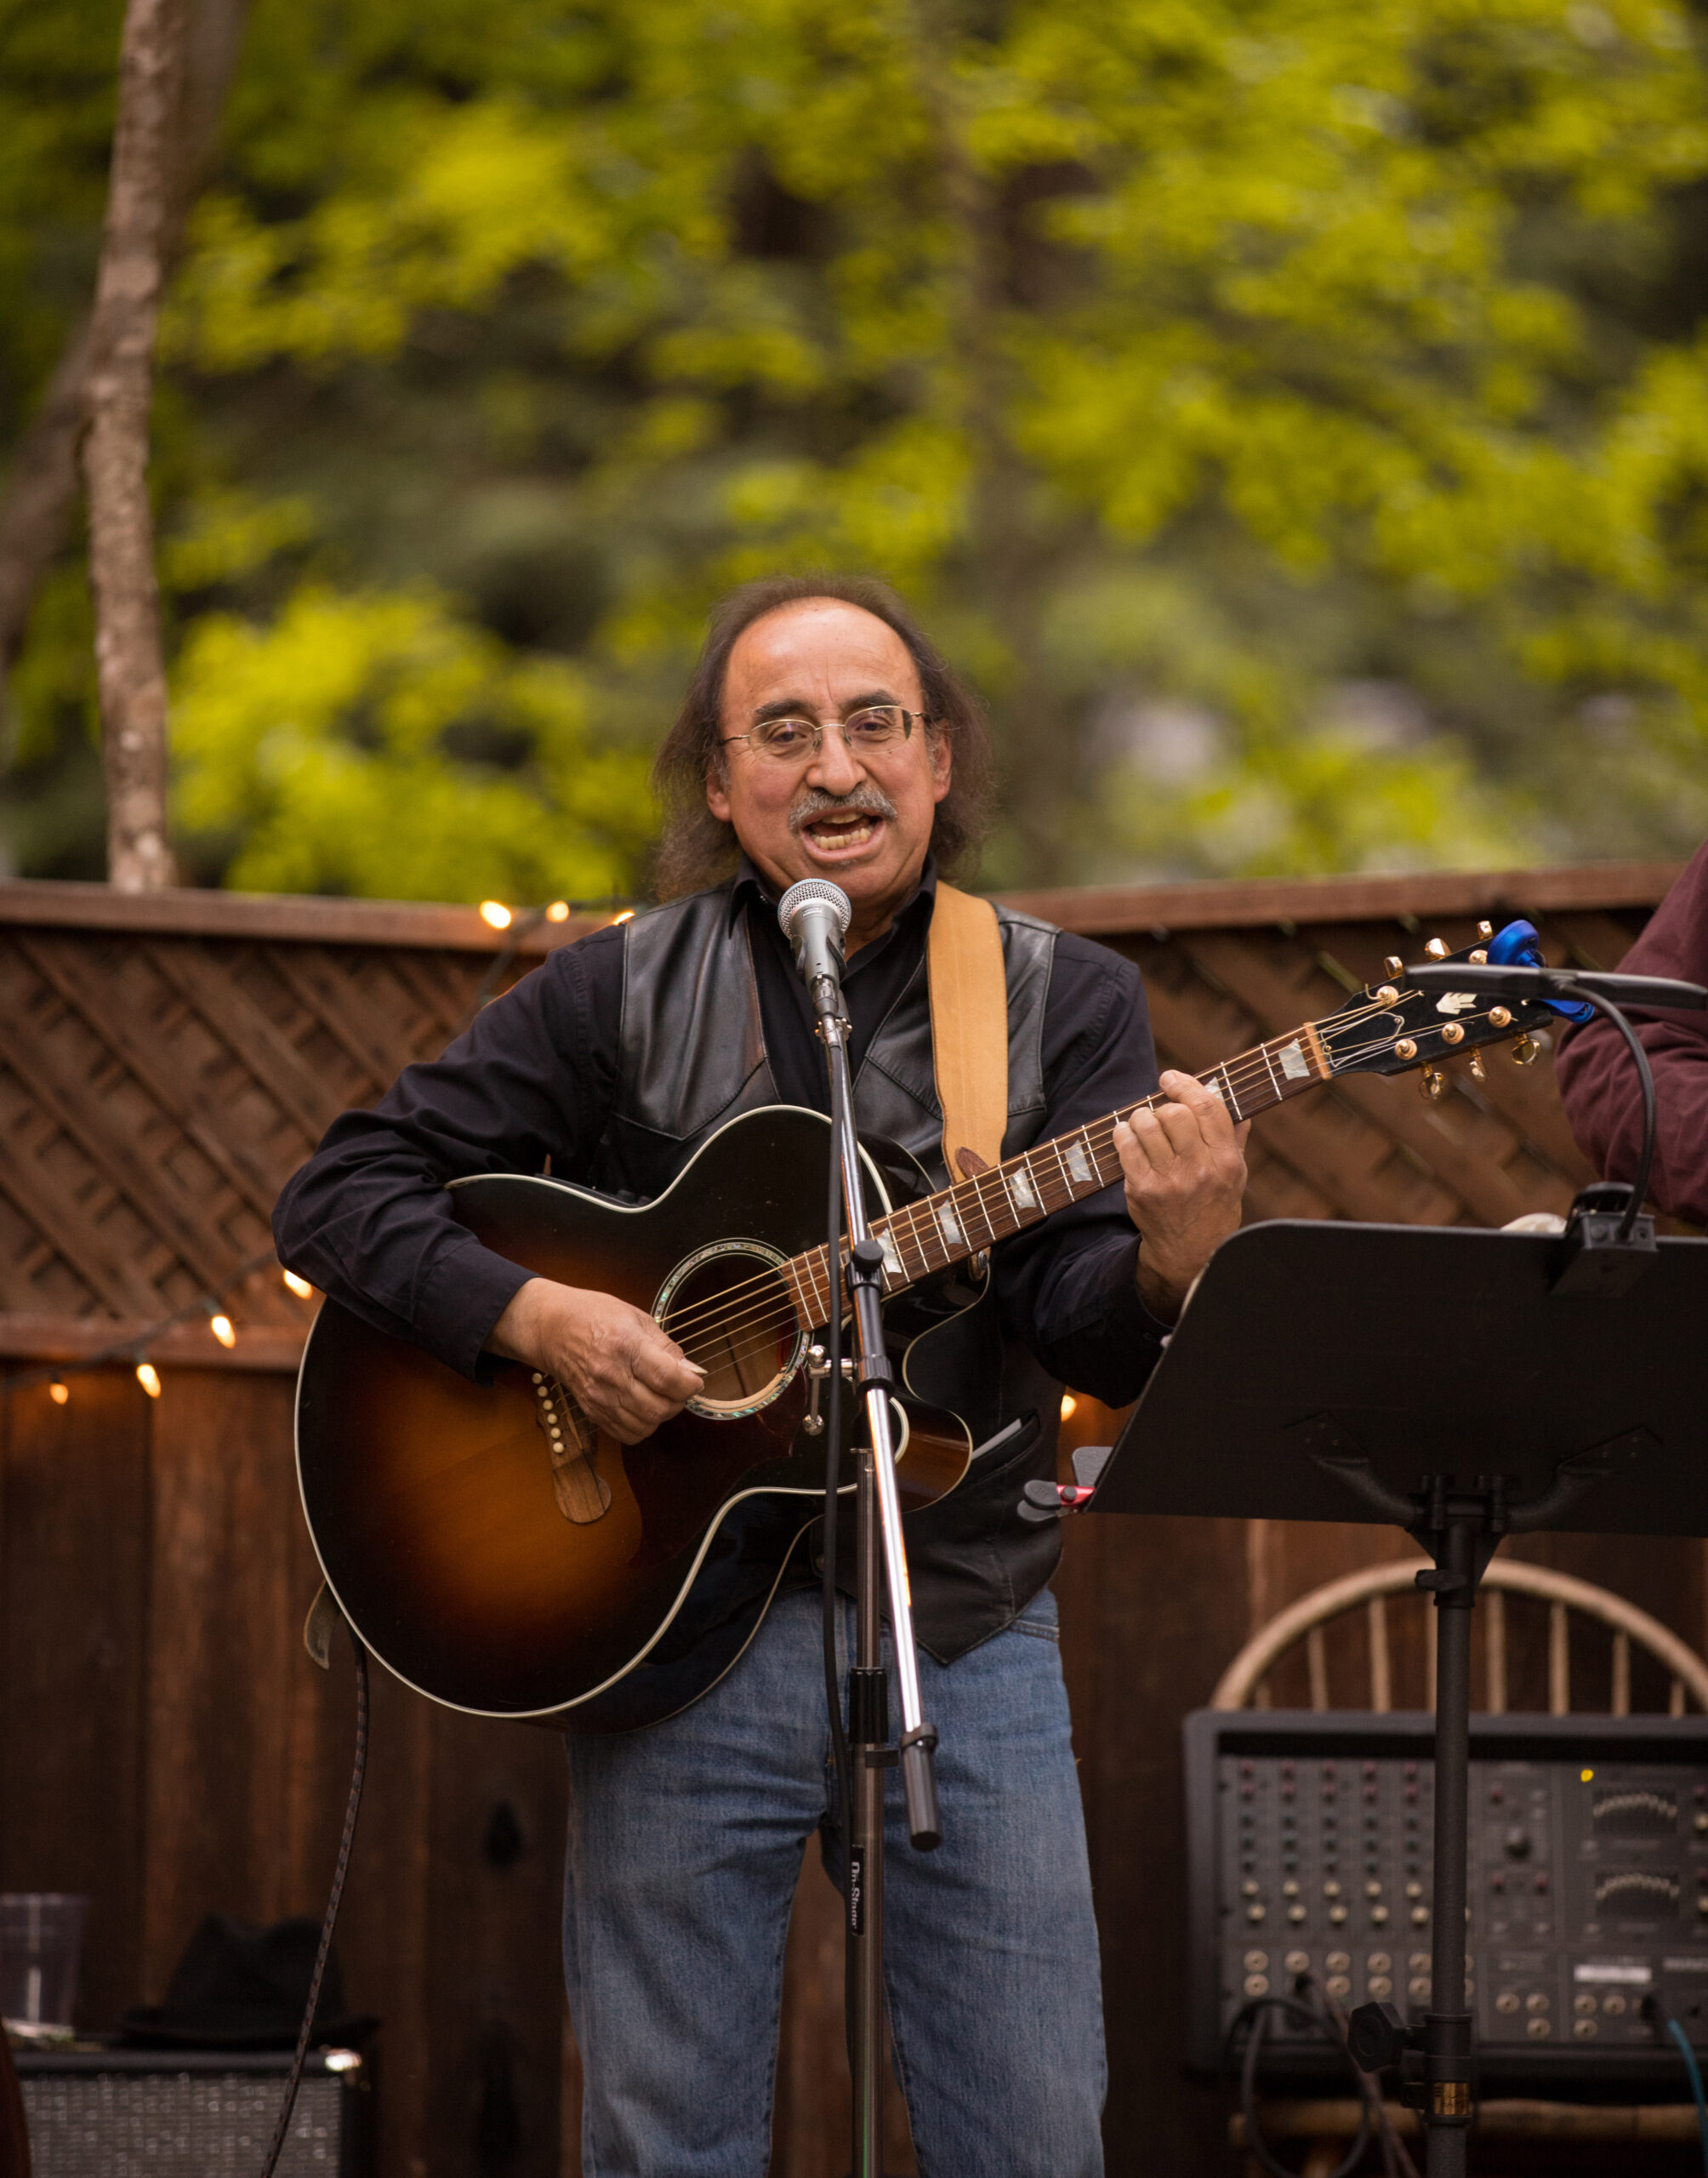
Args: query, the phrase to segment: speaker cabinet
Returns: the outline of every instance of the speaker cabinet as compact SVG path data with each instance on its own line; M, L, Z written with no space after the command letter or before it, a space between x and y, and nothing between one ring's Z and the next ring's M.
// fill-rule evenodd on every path
M289 2052L243 2053L119 2050L60 2051L14 2050L31 2144L33 2178L256 2178L270 2141L290 2061ZM369 2178L372 2169L371 2065L355 2051L330 2050L310 2052L294 2107L290 2133L278 2166L279 2178Z

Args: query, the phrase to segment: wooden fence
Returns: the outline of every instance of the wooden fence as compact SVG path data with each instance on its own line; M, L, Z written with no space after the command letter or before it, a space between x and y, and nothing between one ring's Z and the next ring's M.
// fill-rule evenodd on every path
M317 1579L297 1505L290 1455L291 1375L308 1314L269 1266L228 1283L261 1250L276 1191L339 1109L372 1099L408 1058L437 1052L476 1002L589 925L538 926L510 956L471 910L180 893L124 901L98 887L0 886L0 1362L15 1378L126 1343L123 1361L67 1377L64 1405L33 1380L5 1400L0 1452L0 1888L83 1890L93 1896L82 2018L96 2027L158 1996L196 1919L212 1907L259 1919L321 1910L341 1815L350 1730L350 1666L316 1672L299 1635ZM576 2172L574 2046L565 2028L555 1940L563 1806L561 1749L550 1736L437 1711L377 1673L370 1782L340 1937L352 2004L384 2017L381 2101L386 2178L550 2177ZM1112 2062L1111 2169L1216 2169L1212 2101L1179 2083L1179 1725L1252 1628L1316 1582L1402 1547L1372 1530L1222 1521L1091 1519L1070 1529L1060 1590L1105 1955ZM1111 944L1141 963L1164 1059L1197 1069L1313 1014L1432 933L1463 944L1481 914L1531 913L1552 959L1613 966L1674 873L1663 866L1034 895L1023 904ZM1410 1081L1346 1080L1261 1120L1252 1137L1249 1212L1487 1224L1566 1203L1584 1175L1544 1063L1522 1071L1500 1058L1432 1106ZM827 1884L810 1861L791 1937L773 2169L783 2178L833 2178L846 2166L836 1916ZM1555 1538L1523 1551L1617 1587L1700 1645L1704 1559L1696 1542ZM203 1297L218 1296L237 1329L229 1352L209 1331ZM1102 1438L1110 1417L1081 1401L1069 1437ZM131 1366L144 1342L162 1383L151 1400ZM891 2167L913 2167L900 2125Z

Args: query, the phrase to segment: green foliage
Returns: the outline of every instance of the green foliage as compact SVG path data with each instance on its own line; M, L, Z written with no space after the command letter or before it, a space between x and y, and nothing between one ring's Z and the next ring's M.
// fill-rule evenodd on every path
M174 628L182 823L200 869L233 882L532 896L637 881L642 865L641 761L667 719L706 603L732 579L781 567L873 567L908 588L990 698L1009 794L987 881L1412 865L1682 850L1706 826L1708 353L1697 328L1708 91L1690 18L1671 0L883 0L856 11L820 1L257 0L219 174L199 208L166 324L157 477ZM83 208L97 91L69 62L41 100L54 202ZM0 167L25 234L43 231L42 202ZM27 664L13 695L26 737L46 700ZM87 44L101 13L40 0ZM14 342L20 382L43 368L39 331Z
M245 889L532 901L620 892L645 841L645 763L633 754L593 748L579 676L555 660L515 660L427 595L341 596L304 587L265 631L229 614L209 614L194 624L179 653L174 736L180 762L179 812L186 828L232 841L226 881Z

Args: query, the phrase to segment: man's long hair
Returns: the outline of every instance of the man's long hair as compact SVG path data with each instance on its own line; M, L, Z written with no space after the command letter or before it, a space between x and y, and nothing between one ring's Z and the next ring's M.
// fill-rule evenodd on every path
M988 829L992 766L988 728L981 706L949 667L894 590L876 578L828 574L766 578L746 584L724 597L709 615L707 636L675 724L656 757L652 780L665 816L653 871L658 897L666 900L719 883L734 869L740 852L732 825L714 817L704 799L708 773L726 778L720 710L728 660L737 638L752 623L783 607L823 597L856 606L885 623L905 643L918 672L931 734L948 737L953 750L952 784L936 812L931 845L941 872L949 876L971 862Z

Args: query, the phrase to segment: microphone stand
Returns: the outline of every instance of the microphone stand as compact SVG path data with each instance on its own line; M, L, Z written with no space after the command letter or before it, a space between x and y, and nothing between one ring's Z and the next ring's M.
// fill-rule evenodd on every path
M846 1915L851 2058L853 2082L852 2178L882 2178L883 2033L882 1941L885 1770L899 1759L910 1839L916 1850L931 1850L942 1841L933 1757L937 1732L923 1717L904 1542L896 1484L893 1380L880 1324L883 1249L871 1236L864 1207L846 1043L848 1027L834 976L814 976L811 987L829 1075L834 1153L839 1161L849 1249L845 1275L857 1354L857 1390L864 1405L869 1445L856 1447L856 1656L848 1678L848 1740L854 1777L849 1823ZM881 1611L886 1594L902 1726L896 1748L888 1743L887 1691L881 1652ZM837 1274L828 1268L832 1307L840 1305Z

